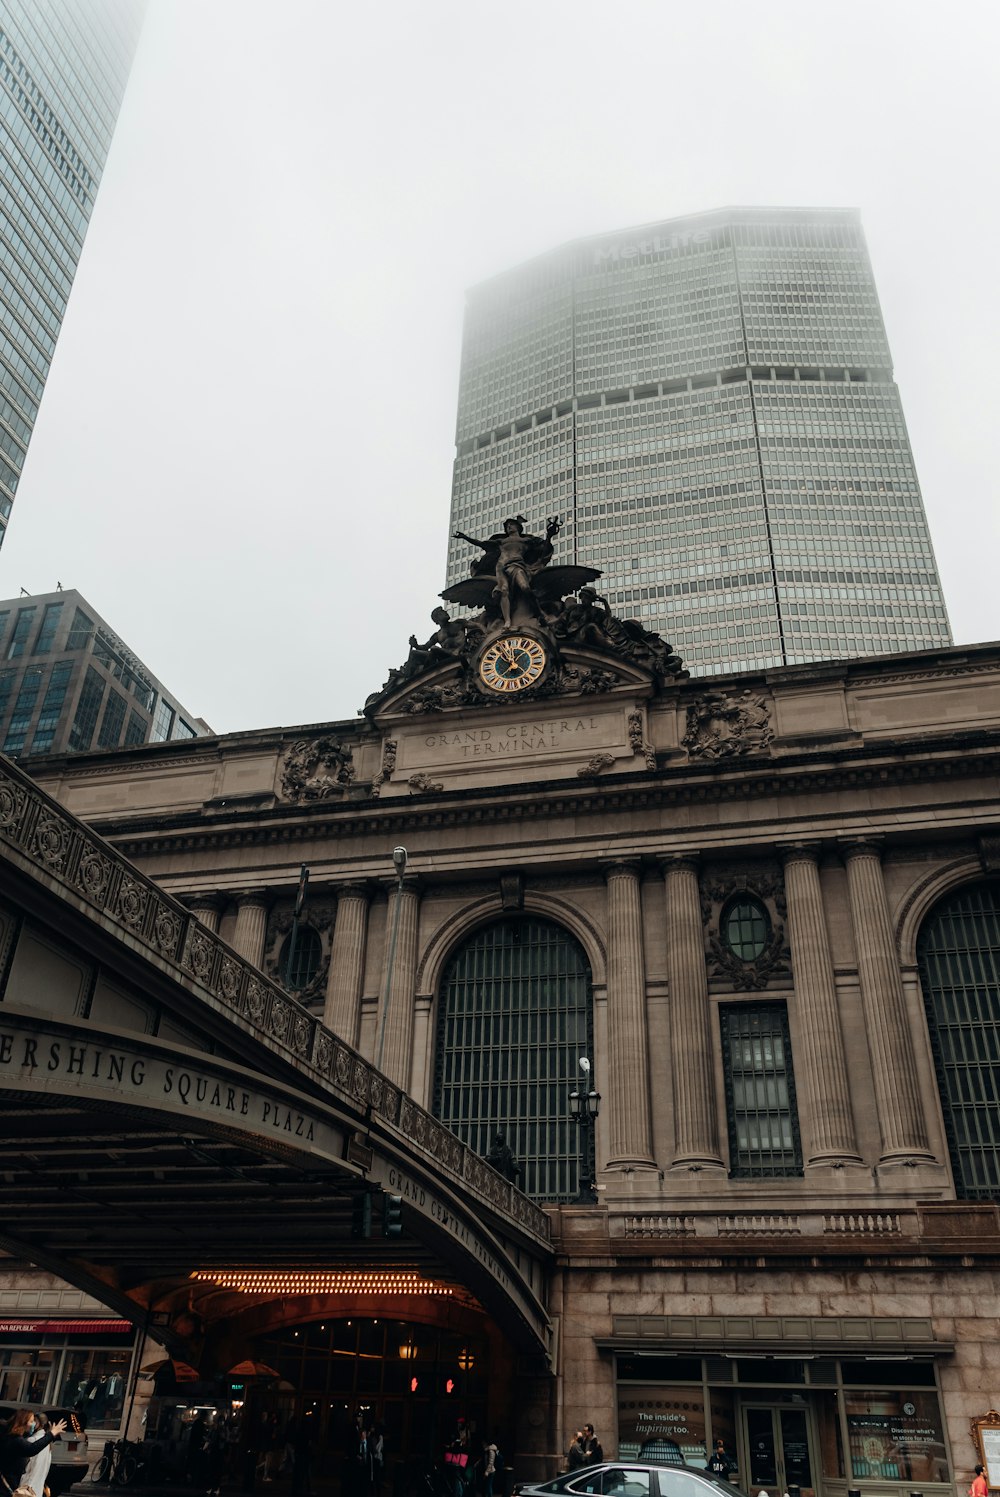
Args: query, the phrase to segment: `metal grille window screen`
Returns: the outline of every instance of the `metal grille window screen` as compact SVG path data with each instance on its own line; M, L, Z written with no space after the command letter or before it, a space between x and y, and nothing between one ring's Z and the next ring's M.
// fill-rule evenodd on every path
M800 1175L802 1165L786 1008L783 1004L731 1005L720 1008L730 1149L730 1173L735 1177L767 1177Z
M957 1193L963 1199L1000 1199L1000 881L967 886L938 905L924 924L918 943L918 961Z
M322 954L322 947L319 935L310 926L300 926L295 944L293 962L292 936L286 937L281 949L279 964L285 987L297 991L306 988L313 980L319 968Z
M569 934L550 922L527 919L496 924L475 934L453 957L444 975L439 1006L434 1112L475 1152L486 1156L498 1131L502 1131L524 1171L519 1185L530 1195L543 1200L573 1199L578 1191L579 1141L576 1127L568 1117L568 1096L577 1084L579 1056L592 1053L591 975L582 950Z

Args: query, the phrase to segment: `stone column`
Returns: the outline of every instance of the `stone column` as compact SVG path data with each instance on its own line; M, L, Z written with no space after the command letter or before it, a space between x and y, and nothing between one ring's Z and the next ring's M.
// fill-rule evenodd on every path
M810 1144L807 1163L813 1166L860 1162L850 1101L850 1092L832 960L824 911L816 845L800 844L784 851L785 889L796 1004L799 1015L797 1065L799 1095L807 1097L810 1122Z
M662 859L666 896L666 960L672 1035L672 1065L675 1108L675 1156L671 1168L676 1169L722 1165L718 1136L715 1068L709 1021L710 1013L702 915L696 858L676 856Z
M337 890L337 902L323 1015L323 1023L350 1045L357 1046L360 1020L360 1010L366 951L369 902L369 888L364 882L344 885Z
M608 892L608 1093L607 1126L609 1143L608 1168L649 1168L654 1167L649 1086L649 1052L646 1016L646 992L638 860L623 860L606 865L605 876Z
M901 976L890 921L878 846L862 842L847 847L845 853L850 908L873 1075L881 1142L881 1163L892 1163L917 1157L932 1158L919 1094L911 1036L907 1022Z
M232 944L234 949L249 962L259 967L263 959L268 909L268 900L266 891L258 889L241 893L237 897L238 914Z
M213 895L199 895L189 897L186 901L192 915L210 931L217 932L219 927L220 917L220 903L218 897Z
M409 1090L412 1049L419 904L419 879L414 876L406 876L400 890L395 880L389 885L385 952L378 1023L376 1033L374 1064L402 1090ZM399 904L398 932L390 971L390 960L398 898Z

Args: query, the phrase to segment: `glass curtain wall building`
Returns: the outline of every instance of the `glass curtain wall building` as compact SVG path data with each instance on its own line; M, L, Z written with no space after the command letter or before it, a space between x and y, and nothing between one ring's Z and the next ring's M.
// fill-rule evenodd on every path
M0 544L4 535L128 77L145 8L142 0L0 0Z
M188 739L212 733L207 723L191 714L157 679L76 589L0 601L0 752L12 758L136 746L148 742Z
M829 658L949 645L950 631L860 217L854 210L722 210L568 245L478 286L467 296L450 528L480 535L508 513L523 513L536 530L553 513L566 519L556 557L601 567L603 590L615 610L665 634L698 675L755 669ZM467 574L468 544L449 541L448 584Z

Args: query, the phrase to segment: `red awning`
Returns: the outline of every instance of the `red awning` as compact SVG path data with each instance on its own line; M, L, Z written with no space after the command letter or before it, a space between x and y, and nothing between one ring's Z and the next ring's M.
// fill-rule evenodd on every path
M92 1334L118 1334L133 1330L133 1323L128 1320L105 1318L67 1320L45 1319L31 1320L23 1319L0 1320L0 1334L18 1334L25 1333L58 1334L83 1333Z

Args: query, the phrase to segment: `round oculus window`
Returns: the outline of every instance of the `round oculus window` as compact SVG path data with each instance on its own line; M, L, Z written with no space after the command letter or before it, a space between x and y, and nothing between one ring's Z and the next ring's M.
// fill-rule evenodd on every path
M759 901L751 897L742 896L730 901L723 911L721 922L721 935L724 944L733 955L746 963L758 960L766 948L770 932L770 924L766 910Z

